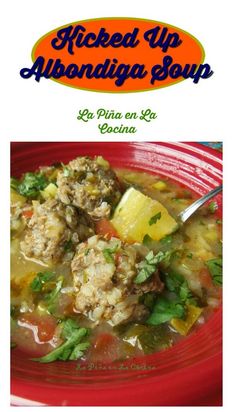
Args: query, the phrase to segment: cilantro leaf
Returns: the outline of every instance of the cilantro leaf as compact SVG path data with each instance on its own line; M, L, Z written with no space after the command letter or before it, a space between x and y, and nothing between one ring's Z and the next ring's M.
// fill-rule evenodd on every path
M56 283L55 287L54 288L50 293L46 294L47 295L43 298L46 300L47 304L52 304L60 291L62 287L64 279L63 277L60 277Z
M63 246L64 251L67 252L72 251L73 247L73 243L71 239L67 241L66 241Z
M207 261L206 260L206 265L208 268L212 278L214 284L220 286L222 285L222 258L215 258Z
M172 242L173 238L171 235L166 235L164 238L160 239L161 244L166 245L170 244Z
M17 191L22 195L31 198L37 198L40 192L40 190L42 190L48 185L48 181L45 176L40 173L34 173L30 172L25 174L23 179L19 184L17 187Z
M208 208L209 212L213 214L218 209L218 205L216 201L213 201L209 203Z
M107 263L114 263L114 258L113 254L118 250L119 246L117 243L115 246L111 248L107 248L103 249L103 254Z
M158 212L158 213L150 218L149 223L150 226L154 224L156 224L157 220L160 220L161 218L161 212Z
M167 252L159 251L155 256L152 250L146 256L144 260L139 264L140 269L141 269L136 277L135 277L134 281L137 285L138 284L145 282L152 274L156 272L159 263L170 256L170 252L168 250Z
M182 302L191 304L196 305L196 299L193 295L191 290L190 289L186 280L183 276L177 273L171 272L170 273L166 273L164 276L164 282L166 286L166 287L170 292L174 292Z
M142 243L145 245L149 245L150 242L154 240L147 234L145 234L143 238Z
M44 356L39 358L34 358L30 359L41 363L47 363L52 362L58 360L64 360L62 361L71 360L76 360L82 356L84 351L89 347L89 342L81 342L83 338L85 338L88 334L88 329L84 328L80 328L76 322L71 319L65 321L61 336L65 339L65 342L51 352Z
M173 318L184 318L186 312L185 309L184 304L177 299L175 300L170 300L164 297L159 297L153 309L153 311L149 317L146 322L151 325L158 325L166 322L171 320Z
M33 280L30 285L31 288L33 292L41 292L45 283L53 279L55 275L55 273L54 272L46 271L44 272L39 272Z

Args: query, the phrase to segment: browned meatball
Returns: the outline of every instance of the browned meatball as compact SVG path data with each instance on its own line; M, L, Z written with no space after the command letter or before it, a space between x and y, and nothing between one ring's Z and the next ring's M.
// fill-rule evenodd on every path
M118 202L121 196L118 180L114 172L110 168L109 163L100 156L96 158L92 159L88 157L79 157L69 163L63 170L59 172L57 177L58 193L58 197L60 201L67 205L72 205L84 210L95 219L99 219L104 217L108 218L110 216L111 210Z
M26 233L24 239L21 243L21 251L28 257L32 257L43 261L49 264L58 262L63 258L73 258L71 253L79 242L84 240L93 234L91 219L83 214L78 212L73 206L67 206L54 199L45 201L42 205L36 201L34 202L33 209L33 215L27 224Z
M76 297L75 304L75 310L87 316L92 320L98 323L103 320L107 321L113 325L132 319L139 320L144 317L148 313L144 305L139 303L139 298L143 293L143 289L144 285L135 285L134 280L138 272L138 262L142 259L135 245L128 245L115 238L108 240L97 235L90 238L86 242L79 244L71 265ZM145 292L152 291L160 291L163 286L158 282L151 279L145 283Z

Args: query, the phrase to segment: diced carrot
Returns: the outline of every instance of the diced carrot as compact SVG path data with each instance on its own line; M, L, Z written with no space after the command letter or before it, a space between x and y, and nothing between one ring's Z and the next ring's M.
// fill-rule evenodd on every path
M22 215L24 217L27 219L30 219L31 218L33 214L33 210L31 209L25 209L27 210L23 210Z
M105 236L105 234L108 238L109 239L113 237L119 237L118 233L117 232L112 224L109 220L105 219L100 219L96 224L96 233Z

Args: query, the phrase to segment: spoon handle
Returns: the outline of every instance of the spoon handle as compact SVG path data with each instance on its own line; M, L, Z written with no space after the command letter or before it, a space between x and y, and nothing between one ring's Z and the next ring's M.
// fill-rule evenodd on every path
M197 200L192 204L184 210L178 215L178 219L183 223L198 209L204 204L208 201L213 197L217 195L218 193L222 191L223 187L221 184L220 186L219 186L212 190L202 197Z

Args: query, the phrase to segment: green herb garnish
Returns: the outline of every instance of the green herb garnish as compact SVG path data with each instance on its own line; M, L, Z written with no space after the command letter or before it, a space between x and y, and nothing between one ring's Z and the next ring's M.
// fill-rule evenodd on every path
M67 252L72 251L73 247L73 243L71 239L69 240L64 243L64 247L63 247L65 252Z
M196 305L196 299L193 295L191 291L185 278L180 274L172 272L168 273L166 273L163 280L168 290L175 293L177 298L182 302L190 304Z
M61 335L65 342L60 346L48 354L44 356L39 358L35 358L31 359L31 360L43 363L47 363L52 362L58 360L64 360L62 361L71 360L76 360L82 356L84 352L89 346L89 341L81 342L83 338L87 337L89 330L85 328L80 328L78 324L71 319L67 319L64 324Z
M30 285L31 288L33 292L41 292L43 289L44 284L50 281L54 278L55 274L54 272L47 271L45 272L39 272L33 280Z
M163 245L170 244L172 242L173 238L171 235L166 235L165 237L160 240L160 241Z
M19 183L17 187L17 191L22 195L31 198L37 198L41 190L42 190L48 185L48 181L45 176L40 173L32 173L30 172L25 174L23 180L19 182Z
M119 246L117 243L115 246L111 248L107 248L103 249L103 254L107 263L114 263L114 258L113 254L118 250Z
M216 201L213 201L209 203L208 209L210 213L216 213L214 212L218 209L218 205Z
M206 261L206 265L208 268L212 278L214 284L220 286L222 285L222 258L216 258Z
M147 234L145 234L143 238L142 244L143 243L145 245L147 245L152 241L154 240Z
M166 322L169 321L173 318L184 318L186 313L185 309L184 304L177 299L175 300L170 300L164 297L159 297L154 306L153 311L149 317L146 322L151 325L158 325Z
M61 276L56 283L56 284L53 290L49 293L45 295L44 299L49 305L52 304L59 293L61 289L63 284L64 278Z
M150 226L156 223L158 219L159 221L161 218L161 212L158 212L158 213L150 218L149 223Z
M146 256L144 260L139 264L140 269L141 269L138 274L134 280L135 283L138 284L145 282L152 274L156 272L158 264L170 256L170 252L169 251L165 252L159 251L155 256L152 250Z

